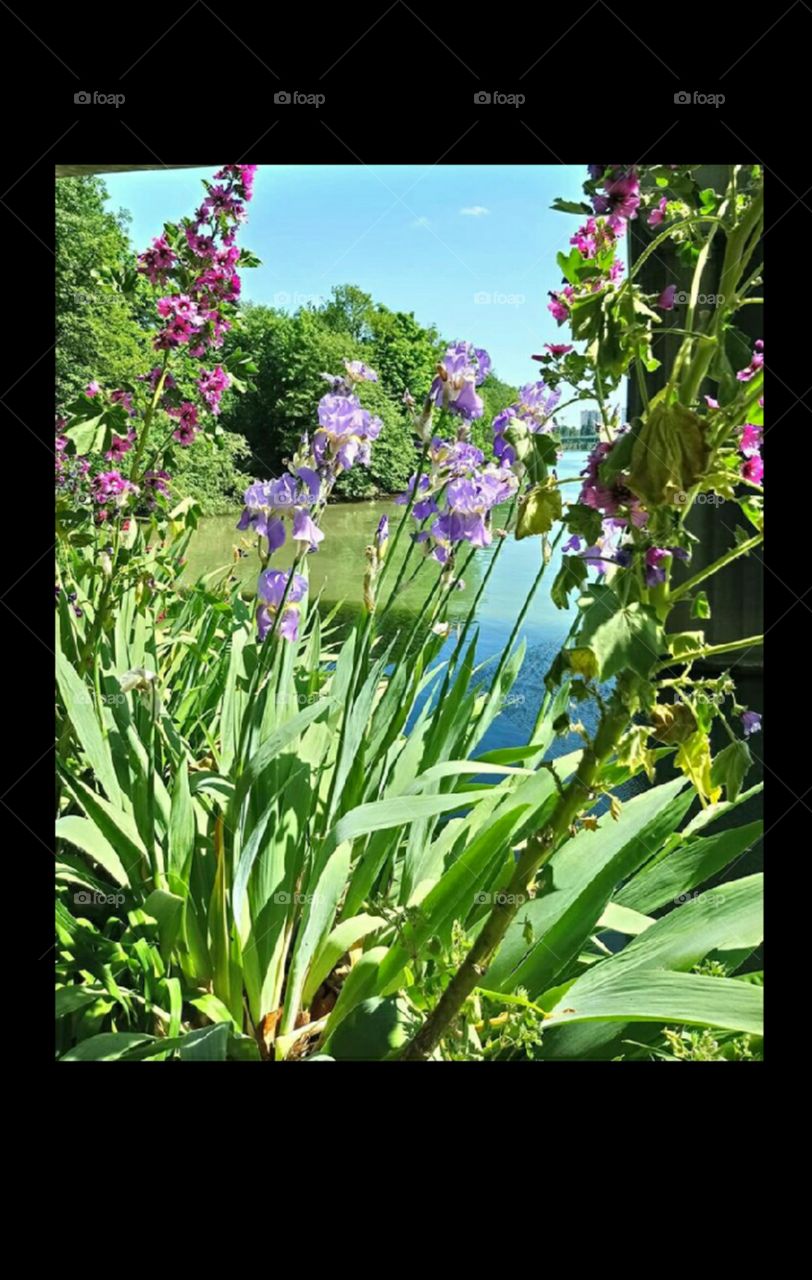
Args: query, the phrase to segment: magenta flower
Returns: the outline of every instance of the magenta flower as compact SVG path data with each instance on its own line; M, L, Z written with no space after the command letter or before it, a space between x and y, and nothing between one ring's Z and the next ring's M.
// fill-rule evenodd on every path
M751 457L760 452L762 433L762 427L751 423L746 423L742 429L739 444L740 452L747 458Z
M749 366L737 372L736 377L740 382L746 382L750 380L763 368L764 362L763 348L764 346L763 340L760 339L755 342L753 355Z
M548 309L556 320L559 325L565 322L569 317L570 312L569 305L574 295L574 291L573 287L569 285L565 285L557 292L550 291L549 295L552 300L548 304Z
M138 270L143 274L153 283L159 283L164 275L172 269L177 259L176 255L167 242L164 235L154 239L152 248L147 250L138 256L139 265Z
M135 432L131 430L126 437L112 436L110 449L105 454L106 459L112 461L120 461L131 449L135 441Z
M92 381L87 386L84 393L91 399L100 393L101 388L98 382Z
M675 297L677 290L676 284L670 284L662 291L656 304L658 308L665 310L673 310L675 303Z
M662 224L665 218L665 214L667 206L667 199L664 195L660 200L658 204L650 213L647 220L648 225L653 226L658 226Z
M566 355L574 349L573 344L545 344L545 348L549 351L552 356L559 357ZM535 359L539 357L532 357Z
M745 480L755 484L760 484L763 478L764 470L763 461L760 454L757 453L746 459L741 468L741 476Z

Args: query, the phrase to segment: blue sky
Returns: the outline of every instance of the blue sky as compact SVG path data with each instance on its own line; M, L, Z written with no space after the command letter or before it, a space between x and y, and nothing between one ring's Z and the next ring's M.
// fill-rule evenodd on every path
M467 339L490 351L497 375L516 385L537 377L538 367L529 357L547 342L565 338L547 310L548 293L561 279L555 259L578 224L577 219L549 209L555 195L578 200L586 166L364 166L270 165L258 168L249 220L240 240L262 259L263 266L243 274L243 297L290 310L306 302L327 298L333 285L354 283L392 309L412 311L422 324L434 323L448 340ZM200 180L214 168L107 176L110 206L132 212L131 237L140 250L169 221L190 213L200 200Z

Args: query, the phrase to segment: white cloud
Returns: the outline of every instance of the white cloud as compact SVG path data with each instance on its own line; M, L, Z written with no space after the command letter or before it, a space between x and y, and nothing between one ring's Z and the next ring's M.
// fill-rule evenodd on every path
M480 205L473 205L475 206L464 207L459 211L461 215L476 217L481 217L490 213L489 209Z
M421 216L411 223L413 228L430 227L430 220L425 216Z

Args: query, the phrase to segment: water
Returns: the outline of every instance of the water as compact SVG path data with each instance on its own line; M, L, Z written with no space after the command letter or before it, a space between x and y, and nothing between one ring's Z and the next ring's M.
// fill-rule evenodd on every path
M350 618L361 606L366 544L370 543L382 514L390 516L390 536L404 509L388 499L328 506L320 523L326 535L317 552L308 558L311 596L321 593L322 613L342 601L341 618ZM519 633L527 647L524 663L511 695L481 743L481 750L524 744L530 739L543 691L543 676L570 629L573 614L554 607L548 591L560 564L561 552L556 550ZM475 621L478 628L477 662L488 662L481 679L495 668L541 563L541 538L533 537L517 542L512 536L504 540L497 563L478 604ZM188 582L205 574L233 574L250 592L256 588L257 554L250 541L235 529L237 515L205 518L194 535L184 576ZM407 583L415 567L422 564L415 581L399 592L390 612L384 616L382 630L408 629L440 569L432 559L424 562L413 552L403 581ZM456 624L463 624L499 541L495 538L490 547L477 551L465 571L465 586L452 596L448 615L452 630L439 658L449 657L456 641ZM556 470L560 478L576 477L585 465L585 452L565 452ZM393 585L408 544L405 530L382 595ZM293 552L289 542L273 559L274 566L289 567ZM578 746L577 740L560 739L561 751ZM235 547L252 548L235 564ZM494 527L499 528L507 509L495 512ZM564 496L576 496L577 484L565 486ZM578 712L586 724L590 717L582 710Z

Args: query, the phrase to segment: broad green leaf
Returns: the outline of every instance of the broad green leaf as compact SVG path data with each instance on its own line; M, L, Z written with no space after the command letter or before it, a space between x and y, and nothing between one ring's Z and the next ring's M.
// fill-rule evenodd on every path
M127 872L113 846L96 824L89 819L76 814L60 817L56 823L55 831L58 838L67 840L92 858L116 884L126 887L129 883Z
M89 764L111 803L117 806L121 805L121 793L114 767L109 745L96 714L93 691L80 678L63 654L58 651L56 668L58 685L73 727Z
M103 1033L89 1038L80 1042L61 1056L60 1061L117 1060L126 1055L129 1050L156 1040L151 1036L139 1033L118 1032L116 1033Z
M763 830L763 823L759 821L706 837L696 837L676 846L665 858L656 861L651 867L646 866L617 893L615 900L617 904L640 912L649 913L678 900L720 872L759 840Z
M642 793L624 804L618 820L605 813L596 831L583 829L558 850L549 863L553 874L554 891L525 905L512 923L483 983L491 989L515 990L518 985L524 987L532 998L546 990L579 952L609 902L616 887L657 851L665 836L677 827L693 799L681 777ZM524 939L522 923L527 918L531 923L535 940L530 947Z
M63 765L61 772L74 795L89 817L118 855L125 869L130 884L134 886L140 883L149 867L147 852L131 816L94 792L77 778L73 777Z
M341 921L332 931L316 955L309 971L302 995L302 1005L308 1009L318 989L339 962L341 957L365 937L385 926L386 922L383 918L364 913Z
M763 1036L763 989L732 979L716 978L664 970L633 968L611 975L603 983L593 982L589 989L579 989L579 983L592 975L599 976L604 966L599 964L582 979L571 985L558 1003L551 1011L552 1017L544 1022L545 1034L556 1027L594 1021L629 1022L649 1022L721 1028Z
M652 610L640 603L623 604L611 586L593 586L590 591L592 602L585 611L579 632L576 652L586 648L594 655L596 666L594 675L602 681L609 679L624 670L631 669L643 676L647 676L663 649L663 630Z

